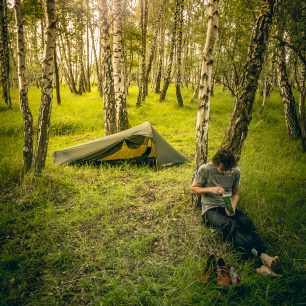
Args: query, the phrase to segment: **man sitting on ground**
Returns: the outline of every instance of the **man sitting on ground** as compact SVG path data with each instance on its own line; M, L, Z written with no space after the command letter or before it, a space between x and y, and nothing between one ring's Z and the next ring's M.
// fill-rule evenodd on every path
M261 267L256 269L258 273L263 275L278 276L271 270L275 267L279 260L278 256L273 257L268 255L265 247L251 219L240 210L236 208L239 200L240 170L237 166L235 157L231 151L224 149L220 149L213 158L212 162L203 165L199 168L193 183L190 188L191 194L201 195L202 213L203 219L205 224L220 229L224 238L233 242L234 247L240 249L244 254L246 258L253 256L258 257L262 263ZM231 213L226 207L222 195L225 194L231 196L231 201L234 213Z

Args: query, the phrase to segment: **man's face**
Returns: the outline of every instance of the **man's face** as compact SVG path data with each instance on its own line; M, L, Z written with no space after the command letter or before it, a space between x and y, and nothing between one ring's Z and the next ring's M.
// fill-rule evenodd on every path
M218 172L219 172L224 175L228 173L228 172L232 170L230 169L226 169L222 163L220 163L216 168Z

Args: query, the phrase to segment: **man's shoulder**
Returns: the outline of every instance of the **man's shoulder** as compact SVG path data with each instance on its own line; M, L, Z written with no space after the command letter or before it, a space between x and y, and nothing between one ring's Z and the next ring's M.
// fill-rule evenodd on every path
M234 178L237 177L235 178L240 178L240 168L239 167L235 167L231 169L232 173L232 174Z
M240 175L240 168L236 166L237 167L232 168L232 172L236 174L238 174L239 173Z
M208 171L214 169L214 166L212 162L207 163L203 164L199 167L199 171Z

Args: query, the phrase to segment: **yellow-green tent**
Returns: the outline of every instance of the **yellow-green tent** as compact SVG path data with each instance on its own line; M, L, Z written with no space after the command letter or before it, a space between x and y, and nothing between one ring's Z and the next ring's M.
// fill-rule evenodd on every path
M126 160L138 163L145 163L154 164L158 169L164 165L175 164L180 164L186 162L187 160L183 155L178 152L168 143L161 137L149 122L145 122L142 124L121 132L106 136L96 140L84 143L65 149L54 152L53 157L55 163L59 165L63 164L86 163L97 163L110 162L114 163Z

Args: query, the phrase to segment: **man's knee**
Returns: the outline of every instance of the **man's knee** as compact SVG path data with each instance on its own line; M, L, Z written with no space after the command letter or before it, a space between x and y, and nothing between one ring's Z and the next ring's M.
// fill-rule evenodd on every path
M223 233L224 238L229 239L233 238L235 231L237 231L239 228L239 224L234 220L230 218L226 218L221 222L219 226Z
M242 227L247 228L253 228L254 226L253 222L252 221L247 215L242 214L240 215L236 218L236 222L242 226Z

